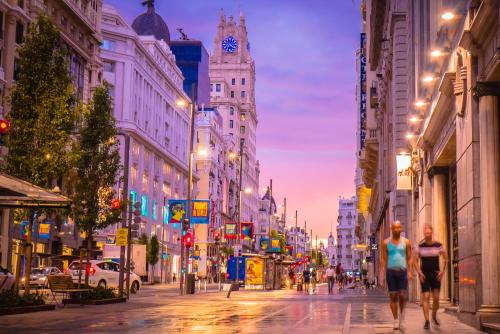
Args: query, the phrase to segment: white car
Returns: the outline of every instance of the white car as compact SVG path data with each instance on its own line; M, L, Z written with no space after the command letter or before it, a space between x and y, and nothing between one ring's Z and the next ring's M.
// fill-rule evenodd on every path
M89 277L89 285L94 286L118 288L119 284L119 264L111 261L90 260ZM79 261L73 261L69 266L67 272L72 278L74 283L78 283L80 268ZM130 292L135 293L141 288L141 281L139 276L132 272L131 271ZM85 279L85 272L82 272L81 277L81 282L83 283ZM86 261L82 261L83 268L86 268Z
M32 268L30 276L30 286L33 286L43 288L48 288L48 280L47 275L64 275L64 273L56 267L41 267L39 268ZM25 287L25 277L22 277L20 286Z

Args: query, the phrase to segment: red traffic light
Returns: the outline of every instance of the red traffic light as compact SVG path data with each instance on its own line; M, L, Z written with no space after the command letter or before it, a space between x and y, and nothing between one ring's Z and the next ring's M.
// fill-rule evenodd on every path
M113 200L111 205L112 209L120 209L121 205L120 201L118 200L120 199L115 199Z
M5 133L9 130L10 126L10 124L7 120L1 119L0 122L0 134L4 134Z
M186 233L184 237L183 236L183 241L184 245L186 248L190 248L192 245L192 237L191 233Z
M215 232L214 235L214 239L215 241L219 241L220 239L220 233L219 232Z

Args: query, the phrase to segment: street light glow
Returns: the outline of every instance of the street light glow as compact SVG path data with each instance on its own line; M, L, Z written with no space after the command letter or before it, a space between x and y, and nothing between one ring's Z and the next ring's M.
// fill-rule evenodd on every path
M415 102L415 106L420 108L421 107L425 106L426 102L422 100L418 100Z
M231 159L235 159L237 156L237 154L233 152L230 152L229 155L230 160Z
M201 149L199 150L198 151L198 156L204 157L208 156L208 151L205 149Z
M185 100L181 99L180 99L176 101L176 105L179 107L183 107L182 108L186 107L187 103Z
M442 56L444 54L441 50L437 49L436 49L432 51L431 50L430 55L435 58Z
M424 82L429 83L435 80L435 77L431 75L426 75L428 76L424 76L423 79Z
M455 17L454 13L453 13L449 11L446 12L441 15L441 17L442 19L447 21L451 20Z
M248 187L244 189L244 192L247 194L251 194L252 193L252 189Z
M408 133L405 135L406 139L410 139L414 138L415 135L411 133Z
M416 123L420 121L420 118L416 116L411 116L413 117L410 117L409 121L412 123Z

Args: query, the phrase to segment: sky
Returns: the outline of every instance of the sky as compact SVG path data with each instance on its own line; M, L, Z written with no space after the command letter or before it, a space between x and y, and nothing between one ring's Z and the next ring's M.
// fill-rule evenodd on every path
M214 47L214 39L221 9L228 15L238 17L240 9L245 16L252 56L256 65L256 98L258 119L257 142L257 156L261 165L260 188L264 188L272 177L273 183L273 194L279 204L287 197L287 225L296 224L290 217L298 210L298 220L301 227L307 220L307 230L313 229L313 236L323 239L327 237L332 227L334 231L338 213L338 196L351 197L355 193L354 182L356 139L355 72L355 52L359 45L359 35L361 27L359 0L155 0L156 12L163 17L170 29L171 39L178 39L177 28L183 28L190 38L201 40L210 53ZM109 4L113 5L130 25L136 16L146 11L139 0L104 0Z

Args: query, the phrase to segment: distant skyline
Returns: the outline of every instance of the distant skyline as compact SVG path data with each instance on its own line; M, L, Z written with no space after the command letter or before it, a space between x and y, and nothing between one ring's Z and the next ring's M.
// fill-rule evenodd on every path
M294 225L295 221L289 218L298 210L300 227L307 221L307 230L313 229L313 235L324 240L329 234L333 222L334 233L338 214L338 196L350 198L355 192L354 184L357 112L355 102L355 52L359 46L360 20L359 1L337 0L240 0L219 0L215 1L197 0L155 0L156 12L162 16L169 27L172 40L180 38L176 28L183 28L190 38L201 40L210 54L214 47L214 40L221 9L228 15L239 16L240 9L245 16L252 56L256 65L256 98L258 118L257 145L257 156L261 164L260 191L273 179L273 190L277 202L282 203L285 195L287 199L287 226ZM130 25L136 16L146 11L140 1L126 0L104 0L109 4L113 5Z

